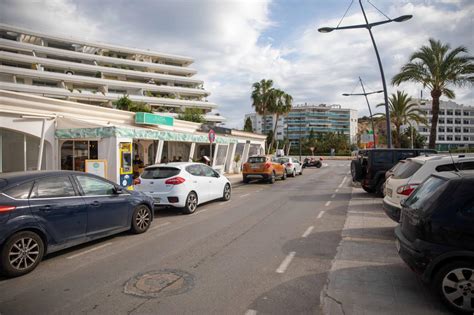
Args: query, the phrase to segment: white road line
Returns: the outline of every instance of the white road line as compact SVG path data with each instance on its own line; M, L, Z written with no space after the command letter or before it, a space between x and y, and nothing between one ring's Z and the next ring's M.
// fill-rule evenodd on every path
M159 228L170 224L170 222L164 222L164 223L157 225L149 229L150 231L155 230Z
M250 195L249 192L248 194L244 194L239 197L244 197Z
M73 259L75 258L83 255L97 250L113 244L114 243L109 242L92 248L88 250L66 257L66 259Z
M225 202L218 203L219 206L222 205L230 203L227 201Z
M250 309L244 314L247 315L256 315L257 313L257 311L255 310Z
M319 219L324 215L325 211L322 211L318 214L317 219Z
M338 193L339 189L338 187L335 191L335 193Z
M314 226L309 226L311 227L308 227L306 231L302 234L302 238L306 238L312 231L314 228Z
M203 213L211 209L204 209L202 210L197 211L194 213L195 215Z
M347 176L344 176L343 180L339 186L337 187L340 188L344 185L344 184L347 178Z
M336 194L332 194L334 195L331 195L331 198L335 198Z
M296 254L296 252L290 252L285 258L280 265L276 271L278 273L284 273L293 259Z
M331 201L327 201L325 204L325 206L329 206L331 203Z

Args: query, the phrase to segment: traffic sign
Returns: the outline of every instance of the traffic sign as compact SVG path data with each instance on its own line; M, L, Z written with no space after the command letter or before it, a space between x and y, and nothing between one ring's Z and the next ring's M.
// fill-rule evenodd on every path
M211 143L215 142L216 138L216 134L214 130L210 129L212 130L209 130L208 135L209 142Z

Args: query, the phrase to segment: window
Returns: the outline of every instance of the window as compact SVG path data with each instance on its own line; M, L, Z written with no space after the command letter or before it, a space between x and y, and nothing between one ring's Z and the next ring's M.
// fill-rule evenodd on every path
M455 137L455 141L461 141L461 136L457 136L457 134Z
M440 124L444 124L445 123L445 119L444 118L440 118L439 121Z
M447 119L447 124L453 124L453 120L451 119Z
M463 141L469 141L469 137L468 136L464 136L463 139Z
M248 162L249 163L265 163L266 161L266 157L249 157Z
M461 110L455 110L455 115L457 116L461 116Z
M63 142L61 149L61 169L66 170L85 171L85 160L90 159L98 159L98 141L89 141L87 140L83 141L73 140Z
M463 112L464 116L469 116L470 114L470 112L469 111L465 111Z
M439 127L438 130L440 132L445 132L445 128L443 127Z
M461 132L461 128L459 127L455 127L455 133L460 133Z
M146 179L162 179L167 178L178 175L180 173L180 169L171 167L147 167L143 172L141 176L141 178Z
M439 135L438 138L438 140L443 141L445 140L445 136L441 135Z
M463 122L465 124L470 124L470 121L465 119Z
M104 195L110 195L114 194L115 189L114 185L110 183L100 179L88 176L75 176L79 182L81 186L85 196Z
M408 158L416 156L414 151L397 151L397 160L404 160Z
M190 165L185 168L187 172L191 174L192 175L197 176L201 176L201 170L200 165L196 164L192 164L194 165Z
M451 110L447 110L447 115L453 115L453 111Z
M18 199L27 199L29 196L33 183L34 182L29 182L21 184L10 188L4 191L5 194L13 198Z
M373 154L373 162L376 164L392 163L392 151L374 151Z
M454 138L450 135L448 135L447 138L448 141L452 141L453 139Z
M72 184L68 176L53 176L51 177L43 178L35 181L35 183L30 198L49 198L70 197L76 195Z
M466 162L461 162L455 163L455 165L452 163L437 166L435 170L438 172L453 171L458 170L462 171L463 170L474 170L474 161L470 161Z
M447 132L453 132L453 128L451 127L447 127Z
M20 171L37 170L38 157L39 153L40 138L14 131L0 128L0 172L9 172ZM42 164L41 168L45 169L47 145L45 141L45 146L43 151Z
M419 209L421 210L429 208L427 206L432 203L429 201L434 201L435 198L432 197L441 193L443 185L447 182L440 178L432 176L427 179L423 184L418 187L415 191L406 201L406 205L413 209ZM440 192L437 194L435 193Z
M213 170L213 169L208 166L204 165L200 165L200 166L202 169L204 176L209 177L218 177L218 176L217 172Z
M418 163L415 162L411 160L407 160L406 163L404 163L397 168L397 171L395 175L394 173L394 178L400 179L404 179L410 177L414 174L421 168L422 164Z
M469 133L469 128L463 128L463 132L465 133Z
M455 124L461 124L461 119L455 119Z

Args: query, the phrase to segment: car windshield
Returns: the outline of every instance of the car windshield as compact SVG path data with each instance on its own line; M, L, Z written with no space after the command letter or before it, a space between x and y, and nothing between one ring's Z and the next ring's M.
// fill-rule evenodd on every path
M144 179L162 179L171 177L179 174L180 170L180 169L172 167L150 167L145 169L141 176Z
M289 162L289 158L279 158L278 161L280 163L288 163Z
M266 157L250 157L248 160L249 163L265 163L266 161Z
M410 197L406 200L405 205L413 209L418 209L423 210L429 200L435 195L437 191L441 191L442 187L447 181L443 179L437 177L431 176L419 187L415 191Z
M396 168L394 173L393 178L401 179L405 179L410 177L417 172L420 167L421 169L422 164L420 163L415 162L412 160L407 160L406 162L401 164Z

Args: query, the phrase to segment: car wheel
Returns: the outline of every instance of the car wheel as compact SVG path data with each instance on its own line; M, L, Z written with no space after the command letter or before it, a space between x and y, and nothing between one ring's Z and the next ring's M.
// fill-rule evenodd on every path
M322 166L322 164L319 160L316 164L317 169L318 168L321 168Z
M367 192L368 193L374 193L375 191L375 189L363 186L362 185L363 190Z
M44 254L44 245L43 241L39 235L30 231L22 231L24 232L19 232L11 236L6 242L1 251L1 267L2 271L6 276L13 277L20 276L28 273L35 269L40 262Z
M151 210L145 205L138 205L135 209L132 216L132 224L131 231L136 234L140 234L145 232L147 231L151 224L151 216L152 218Z
M190 192L187 197L186 200L185 206L182 209L183 213L187 214L191 214L195 212L197 207L198 201L198 200L197 196L195 192Z
M448 307L449 307L454 311L460 313L472 314L474 311L474 263L467 261L457 261L448 264L440 269L435 275L433 283L433 288L441 297Z
M250 181L247 177L243 177L243 183L248 184Z
M281 176L282 180L286 180L287 176L287 172L285 171L284 170L282 177Z
M268 180L269 183L272 184L275 182L275 178L276 176L274 171L273 171Z
M223 195L222 201L223 199L223 201L227 201L231 199L231 188L230 184L226 184L224 188Z
M296 169L293 169L292 176L292 177L296 177Z
M299 175L303 175L303 168L301 168L299 174Z
M383 197L383 186L385 181L381 179L377 182L377 184L375 189L375 193L377 197Z
M351 167L351 173L353 181L360 181L363 177L363 171L361 163L359 160L353 160L352 159L350 169Z

